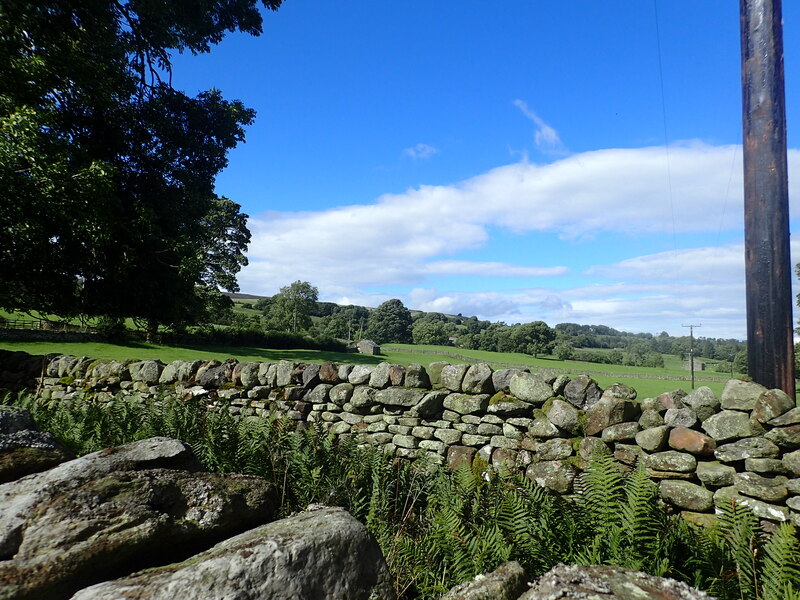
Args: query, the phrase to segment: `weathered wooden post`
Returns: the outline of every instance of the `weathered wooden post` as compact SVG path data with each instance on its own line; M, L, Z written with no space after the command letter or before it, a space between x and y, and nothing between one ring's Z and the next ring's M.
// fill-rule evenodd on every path
M769 388L779 388L795 398L791 276L792 272L789 245L788 192L781 0L740 0L741 45L742 59L745 250L748 355L748 373L755 381Z

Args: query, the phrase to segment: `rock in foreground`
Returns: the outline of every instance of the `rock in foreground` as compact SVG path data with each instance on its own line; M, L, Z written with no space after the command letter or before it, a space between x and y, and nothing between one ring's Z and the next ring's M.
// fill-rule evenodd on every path
M639 600L646 599L669 600L712 600L712 597L681 582L666 578L662 578L614 566L576 566L558 565L541 577L528 592L521 596L520 600L612 600Z
M214 598L229 600L382 600L395 598L389 572L377 543L357 520L340 508L325 508L320 510L309 511L259 527L218 544L209 550L180 563L158 568L84 589L73 596L72 600L118 600L122 598L135 598L139 600L206 600Z
M194 460L185 445L175 440L153 438L85 456L62 464L48 471L0 486L0 583L0 598L29 598L39 600L65 598L80 588L148 566L181 559L226 537L270 520L277 504L273 487L261 478L241 475L224 475L159 468L141 468L160 465L193 466Z

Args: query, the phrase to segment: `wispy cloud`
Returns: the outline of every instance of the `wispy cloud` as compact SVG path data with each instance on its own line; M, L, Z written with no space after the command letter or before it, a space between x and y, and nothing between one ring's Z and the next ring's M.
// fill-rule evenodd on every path
M455 260L442 260L427 263L424 268L424 272L428 274L447 275L476 275L486 277L542 277L564 275L570 270L565 266L543 267L515 265L510 263Z
M440 151L435 147L425 143L418 143L413 147L407 148L403 150L403 154L415 161L419 159L423 160L428 159Z
M542 119L528 106L526 102L520 99L515 99L513 103L527 118L533 122L535 126L534 139L537 148L547 153L556 154L562 154L566 153L566 148L561 140L557 131Z

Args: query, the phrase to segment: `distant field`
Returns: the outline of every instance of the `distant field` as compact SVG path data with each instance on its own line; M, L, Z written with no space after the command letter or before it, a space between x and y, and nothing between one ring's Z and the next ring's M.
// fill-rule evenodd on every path
M465 362L487 362L497 367L505 365L518 365L541 369L551 369L557 372L563 371L570 375L589 374L604 388L616 382L623 383L636 389L640 398L653 396L679 387L689 392L691 385L688 372L682 369L678 359L666 361L669 367L663 369L599 364L574 361L560 361L552 357L534 358L528 355L512 353L496 353L437 346L421 346L393 344L385 347L381 356L367 356L355 353L341 353L311 350L278 350L253 347L231 346L176 346L133 342L124 345L88 342L82 343L66 343L0 340L0 348L38 354L55 353L123 360L132 358L145 359L158 359L168 363L174 360L214 359L223 360L232 357L238 360L266 362L288 360L321 363L328 360L341 363L372 364L387 361L403 365L418 363L427 366L432 362L444 360L452 363ZM720 395L725 381L707 381L711 378L725 379L724 373L698 372L696 376L697 386L706 385ZM448 356L441 353L457 354L468 358L468 360ZM664 376L675 378L671 380L657 379Z

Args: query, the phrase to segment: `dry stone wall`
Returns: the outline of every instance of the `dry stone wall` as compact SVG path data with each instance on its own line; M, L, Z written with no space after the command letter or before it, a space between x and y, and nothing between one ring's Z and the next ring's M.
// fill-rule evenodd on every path
M428 366L311 364L284 361L273 363L202 361L105 361L62 355L46 362L37 390L42 399L66 401L82 398L105 403L118 393L145 401L166 395L225 409L238 416L261 418L276 414L303 425L318 424L337 436L353 436L405 459L424 456L454 468L480 459L492 468L517 470L556 493L571 494L575 478L597 450L608 450L626 467L641 462L658 485L664 502L691 520L706 521L722 503L738 502L766 521L800 521L800 408L783 392L740 380L729 380L720 398L706 386L689 393L678 389L653 398L638 398L635 389L617 383L604 390L588 376L547 378L518 369L493 370L487 365L432 363ZM0 362L16 364L25 373L20 357L0 356ZM32 363L42 364L42 357L30 357Z

